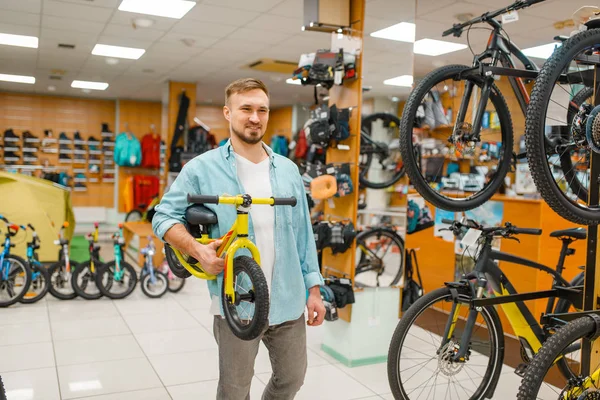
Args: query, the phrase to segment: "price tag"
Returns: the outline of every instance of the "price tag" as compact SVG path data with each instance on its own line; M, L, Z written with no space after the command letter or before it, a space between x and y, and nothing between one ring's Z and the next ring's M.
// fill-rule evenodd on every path
M328 175L329 174L333 174L335 173L335 169L334 167L330 167L326 169Z
M469 229L461 241L461 245L465 246L463 247L468 247L475 246L477 243L478 238L480 237L482 232L480 230L470 229Z
M516 11L510 11L510 12L503 14L502 15L502 20L503 24L505 24L517 21L519 20L518 12Z

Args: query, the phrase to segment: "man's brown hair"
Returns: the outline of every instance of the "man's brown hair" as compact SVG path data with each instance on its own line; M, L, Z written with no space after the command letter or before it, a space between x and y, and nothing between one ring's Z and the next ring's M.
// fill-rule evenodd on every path
M265 84L261 80L253 78L243 78L235 81L229 84L225 90L225 104L227 105L230 97L234 94L239 93L244 93L252 90L259 89L263 91L268 97L269 95L268 89Z

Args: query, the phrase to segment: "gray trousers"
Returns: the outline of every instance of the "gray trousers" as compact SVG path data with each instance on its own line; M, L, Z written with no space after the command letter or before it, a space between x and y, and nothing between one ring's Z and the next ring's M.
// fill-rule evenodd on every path
M217 395L217 400L245 400L250 399L249 393L254 372L255 359L258 352L261 339L268 350L273 372L262 396L262 400L284 400L293 399L302 386L304 381L307 365L306 330L304 314L299 319L268 327L263 334L253 341L245 341L238 338L232 333L225 319L215 315L213 327L214 335L219 348L219 381Z

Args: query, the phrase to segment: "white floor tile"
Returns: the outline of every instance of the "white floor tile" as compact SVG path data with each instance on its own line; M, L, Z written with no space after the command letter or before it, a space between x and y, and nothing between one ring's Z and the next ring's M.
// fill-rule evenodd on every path
M375 364L355 367L350 368L342 364L336 364L336 367L359 382L368 387L369 389L378 394L390 392L387 373L387 362Z
M197 382L201 381L218 379L219 374L218 361L218 350L204 350L204 351L166 355L160 355L148 357L152 364L164 384L164 385L169 386Z
M48 323L48 311L46 307L37 307L28 308L22 307L12 307L0 310L0 326L10 325L37 323ZM30 305L20 304L20 306L28 306Z
M190 384L171 386L168 387L168 391L174 400L186 400L209 399L216 399L218 380L211 380L209 381L199 382ZM261 381L254 377L251 384L250 395L250 399L260 399L264 390L265 386Z
M52 322L52 328L53 338L55 341L59 340L78 339L109 336L122 335L131 333L124 320L120 317L108 317L104 318L90 319L82 322L78 320L62 321Z
M255 374L268 373L272 372L272 368L270 359L268 351L264 344L261 342L255 363ZM322 357L316 353L309 349L308 348L307 353L308 368L313 367L324 365L328 365L330 363Z
M116 307L123 316L131 315L144 314L165 313L169 313L173 311L181 311L182 307L174 300L168 298L152 299L145 296L139 300L127 298L127 301L115 301Z
M217 345L213 335L204 328L200 326L196 328L175 331L157 332L139 333L135 335L145 354L149 356L154 355L169 354L185 352L190 352L209 349L216 349Z
M155 332L196 328L200 327L200 324L190 315L185 310L178 310L170 312L164 313L145 314L127 315L123 317L134 334L150 332Z
M150 388L159 388L163 386L146 358L83 364L68 366L59 366L58 370L61 392L64 400L95 395L117 393Z
M2 378L6 391L7 399L14 400L60 400L58 381L55 368L42 368L40 369L30 370L14 372L2 373Z
M78 399L85 400L170 400L171 398L165 388L156 388L154 389L150 389L135 391L131 391L127 392L96 396L83 398Z
M296 400L314 400L317 392L319 397L325 399L347 400L356 399L377 395L375 393L344 373L333 365L326 365L322 366L308 368L303 386L296 397ZM270 378L270 373L256 375L265 384Z
M393 394L391 393L387 393L389 394L383 394L379 396L386 400L395 400Z
M192 310L188 310L188 313L197 321L204 327L212 333L213 331L214 315L210 314L208 309L194 309Z
M81 298L77 298L69 301L57 302L50 303L48 307L50 316L52 322L59 321L85 320L102 318L115 317L120 316L112 300L103 298L93 301L89 301Z
M0 346L0 373L10 371L14 371L25 370L33 368L55 367L53 348L51 342L44 342L42 343L33 343L17 345Z
M32 343L47 342L51 341L50 327L48 322L41 322L37 323L32 323L12 325L0 326L0 343L3 345L10 345Z
M105 337L97 338L75 339L59 341L55 341L55 345L56 361L58 366L92 363L101 361L120 360L144 357L144 354L138 344L133 335L129 335Z
M178 295L174 296L174 300L179 304L186 310L194 310L196 309L209 310L211 303L210 297L208 293L200 295L193 294L195 295L186 294Z

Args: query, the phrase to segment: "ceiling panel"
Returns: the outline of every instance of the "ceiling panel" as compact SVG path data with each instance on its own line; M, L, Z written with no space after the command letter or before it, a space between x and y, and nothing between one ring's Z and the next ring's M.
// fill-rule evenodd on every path
M419 18L425 20L441 22L447 24L449 29L453 25L451 24L459 22L456 18L456 15L464 13L471 13L474 15L480 15L490 10L486 6L462 2L457 2L446 6L437 7L423 15L419 14Z
M27 48L11 46L0 46L0 59L13 59L18 60L31 61L35 62L38 53L36 49ZM0 66L1 69L1 63Z
M373 0L366 5L365 10L366 15L386 19L392 19L396 21L396 23L403 22L412 22L415 18L415 0Z
M0 23L3 23L19 25L25 25L38 27L40 24L40 14L27 13L2 10L0 13Z
M85 64L81 67L84 69L102 70L113 71L115 75L121 73L138 61L133 60L121 59L117 59L118 63L114 65L110 65L106 62L108 58L102 56L90 55L86 60Z
M108 8L92 7L88 5L84 5L83 2L78 3L67 3L51 0L45 0L43 10L44 15L48 15L78 20L79 21L90 21L102 23L106 23L114 11Z
M129 26L114 24L110 24L106 26L103 32L103 35L118 37L122 37L132 39L136 39L144 41L154 41L158 39L164 35L165 31L156 30L156 29L143 28L139 28L135 29L130 24Z
M302 32L301 28L302 26L302 15L291 18L264 14L254 20L245 26L249 28L260 29L291 34L296 34Z
M586 6L598 6L598 1L582 0L571 0L567 1L563 0L552 0L537 4L521 11L519 11L519 14L525 14L548 19L552 21L560 21L572 18L572 14L581 7Z
M37 37L39 34L39 27L34 26L18 25L0 22L0 32L3 33L22 35L35 36Z
M88 6L89 5L95 7L118 8L116 7L120 4L121 0L94 0L90 1L88 0L84 0ZM70 4L81 4L83 0L57 0L60 2Z
M238 52L232 52L227 50L223 50L218 48L211 48L201 53L202 59L207 60L215 59L222 60L227 60L233 62L243 59L247 58L247 54L242 53Z
M238 26L242 26L258 17L261 13L252 11L237 12L229 8L206 4L198 4L187 13L184 19L189 20L208 22L212 23Z
M42 28L41 33L40 42L45 41L43 40L54 41L58 43L62 43L73 44L77 46L87 44L87 45L96 43L98 35L96 34L88 34L79 32L75 34L71 31L65 30L55 29Z
M42 27L53 29L64 29L71 30L77 32L92 34L99 34L104 28L105 24L103 23L87 21L83 21L75 18L64 18L46 15L43 15L42 20Z
M151 46L140 60L141 61L148 57L154 57L163 59L167 63L171 62L170 57L174 55L177 56L181 54L191 57L198 54L203 51L208 47L202 47L197 45L193 47L189 47L179 41L165 42L167 41L158 41Z
M205 0L204 3L209 4L217 5L225 7L243 10L248 10L261 12L265 12L282 2L282 0L255 0L251 1L243 0Z
M66 58L47 56L41 56L40 54L37 64L37 68L48 69L61 69L69 71L79 70L82 67L86 60L85 58Z
M97 43L102 44L129 47L145 49L149 48L153 43L152 41L136 39L123 37L119 36L105 35L103 34L98 38Z
M451 4L456 3L456 0L417 0L416 5L416 12L418 17L426 17L429 13L434 12L438 9L445 7Z
M111 24L130 26L132 26L134 18L139 18L148 19L154 21L154 23L151 27L151 29L155 29L161 31L167 31L176 24L179 20L172 18L161 17L120 11L117 10L113 15L109 22Z
M215 37L200 36L196 36L188 35L180 33L169 32L154 44L153 47L156 46L162 49L167 52L169 52L174 49L180 48L183 52L190 48L181 41L185 39L190 39L194 41L192 47L204 48L209 47L215 43L220 39Z
M274 35L272 31L263 30L246 28L240 28L232 33L227 37L230 39L237 39L242 40L246 42L255 42L249 45L255 44L260 46L264 44L275 44L280 43L289 38L293 35L279 33Z
M214 44L212 48L233 52L246 53L259 53L263 49L269 45L267 43L253 42L248 42L240 40L229 39L225 38L227 39L222 39L218 42Z
M269 14L282 16L289 17L296 17L299 15L303 16L304 10L303 5L303 1L293 0L285 0L274 7L268 11Z
M195 38L204 36L221 38L231 33L238 28L237 26L209 23L206 22L200 23L196 21L183 19L172 28L171 32L176 33L180 33L188 35L188 37Z
M313 52L319 49L326 48L330 48L331 44L331 35L326 33L306 31L305 32L301 32L286 40L281 43L291 48L307 49L312 52ZM300 55L298 53L298 58Z
M14 58L9 57L5 54L0 54L0 73L5 74L28 75L34 75L36 67L36 61L35 57L27 56L26 57Z
M108 83L121 74L120 72L116 71L112 71L104 69L98 69L84 68L77 74L76 79L89 81L104 82Z
M77 37L73 37L68 40L63 40L51 38L42 37L39 42L39 48L43 50L50 51L56 51L57 54L63 54L68 53L74 51L81 51L90 54L95 44L94 42L85 41L81 40L76 42L72 41L78 39ZM75 49L66 49L57 47L60 44L64 44L75 45Z
M37 13L41 13L41 8L42 0L2 0L0 3L0 9L5 10L18 11L22 12Z
M364 33L365 37L376 31L389 27L398 23L402 21L381 18L372 16L366 16L365 20Z

